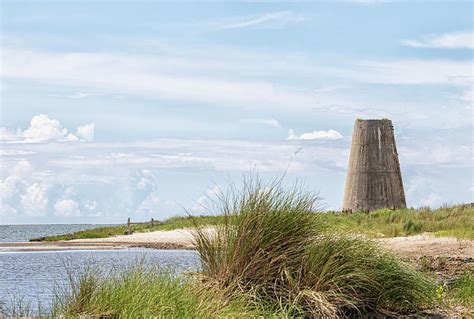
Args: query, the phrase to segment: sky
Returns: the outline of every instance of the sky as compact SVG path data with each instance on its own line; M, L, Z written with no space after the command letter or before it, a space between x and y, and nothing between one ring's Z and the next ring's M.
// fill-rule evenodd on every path
M318 192L326 209L341 209L353 123L356 118L390 118L394 124L402 174L408 206L415 207L474 202L473 151L474 3L470 1L274 1L253 2L241 1L206 2L202 1L0 1L1 16L0 113L0 224L49 223L124 223L129 216L132 220L163 219L176 215L207 213L206 207L220 192L249 172L258 173L264 180L284 176L284 183L301 182L308 191Z

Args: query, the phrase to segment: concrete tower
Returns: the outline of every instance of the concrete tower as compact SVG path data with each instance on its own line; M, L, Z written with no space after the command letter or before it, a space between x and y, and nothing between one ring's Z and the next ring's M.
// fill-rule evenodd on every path
M376 120L363 120L357 119L354 125L344 197L343 205L343 209L347 211L369 211L384 208L405 208L406 204L404 191L394 134L391 120L386 119Z

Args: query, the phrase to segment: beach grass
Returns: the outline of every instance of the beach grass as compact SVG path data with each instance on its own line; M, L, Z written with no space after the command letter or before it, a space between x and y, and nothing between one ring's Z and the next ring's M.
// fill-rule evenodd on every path
M243 189L233 189L221 198L221 213L224 217L223 222L215 227L216 232L209 232L207 228L196 226L195 242L202 264L201 281L208 289L226 291L229 297L245 295L251 304L263 305L269 312L297 317L316 317L329 318L373 315L377 313L413 313L432 306L435 299L435 285L430 279L393 255L384 250L371 240L341 232L327 229L313 213L319 205L319 199L315 194L304 192L301 187L284 188L278 180L264 186L259 179L251 179L244 181Z
M437 236L454 237L461 239L474 239L474 208L470 205L456 205L451 207L443 206L437 209L424 208L414 209L410 208L393 210L389 209L383 209L371 212L360 212L350 213L330 212L316 215L322 225L328 229L333 230L349 231L355 233L365 234L372 238L383 237L394 237L415 235L425 233L431 233Z
M118 271L106 273L95 267L70 273L68 285L57 291L52 310L51 317L80 318L134 318L138 317L195 318L310 318L331 318L385 316L416 316L461 306L468 310L473 304L473 275L467 272L448 283L436 284L434 274L418 271L410 264L382 248L372 237L412 235L424 232L431 232L438 235L454 234L463 238L471 238L472 206L443 207L433 211L426 209L382 210L369 213L351 213L321 212L319 197L300 186L284 187L279 180L264 184L260 179L251 177L243 180L242 187L231 186L224 194L220 193L214 206L208 209L217 216L177 217L153 226L144 224L133 225L136 232L185 228L192 228L195 246L202 266L198 272L179 275L140 264ZM98 229L94 235L85 231L73 238L107 237L114 232L125 232L125 226ZM30 308L16 305L17 313Z
M99 268L90 267L79 273L71 274L69 284L64 288L57 291L51 317L74 318L243 318L260 317L266 314L249 307L240 298L227 299L218 291L206 291L198 287L198 282L187 276L178 276L163 270L143 267L143 264L139 263L117 272L103 273Z

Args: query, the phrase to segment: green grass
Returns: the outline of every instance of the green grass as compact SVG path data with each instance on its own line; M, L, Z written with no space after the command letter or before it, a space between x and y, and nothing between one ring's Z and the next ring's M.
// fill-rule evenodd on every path
M362 212L349 213L331 212L316 214L312 212L308 212L312 217L317 219L319 225L329 230L340 231L347 231L355 233L365 234L372 238L381 237L394 237L419 234L429 232L439 236L446 236L464 239L474 239L474 208L466 205L459 205L451 207L444 207L433 210L428 208L416 209L402 209L394 210L384 209L368 213ZM192 227L195 221L201 225L216 225L222 223L224 216L198 216L196 217L174 217L153 226L149 224L132 225L132 232L145 232L163 230L169 230ZM104 238L124 234L127 228L125 225L101 227L63 235L35 238L30 241L52 241L91 238Z
M129 268L125 269L117 273L105 274L96 268L89 268L79 274L71 274L69 285L64 289L58 291L54 303L51 317L76 318L231 318L256 317L266 315L254 309L250 309L243 301L236 298L229 300L217 291L207 291L199 288L197 281L183 276L178 277L166 272L156 269L148 269L139 264Z
M195 235L196 247L201 259L203 284L210 289L226 291L229 297L245 295L250 303L263 305L273 313L299 317L318 317L331 318L360 315L367 316L377 312L382 313L388 312L403 313L415 312L432 305L435 298L435 286L431 280L373 242L358 236L328 230L313 213L319 202L317 196L305 192L297 186L289 189L281 187L279 180L269 185L263 185L257 180L245 180L243 190L233 190L223 198L221 211L225 219L216 228L216 233L210 233L204 228L198 228Z
M213 217L176 217L154 226L146 225L133 225L133 231L140 232L194 227L194 239L201 263L201 272L193 274L177 276L160 270L147 268L140 265L114 273L103 273L97 268L70 274L69 286L57 292L51 316L70 318L146 318L150 317L169 318L237 318L250 317L273 318L311 318L366 317L381 314L417 316L427 309L464 305L467 309L473 305L473 278L471 273L466 273L449 285L436 285L429 275L420 272L384 249L367 237L412 235L425 232L473 239L473 208L463 206L445 207L432 211L425 209L384 210L368 213L323 213L318 211L319 198L297 186L285 189L279 180L264 186L258 178L244 180L242 189L231 187L227 193L219 195L221 202L216 204L220 215ZM125 226L99 228L68 235L44 238L39 240L51 240L81 238L98 238L125 233ZM18 313L28 313L30 309L18 303L15 308ZM0 313L5 312L5 305L0 305ZM215 231L209 231L208 225L213 225Z
M458 305L460 304L472 308L474 305L474 276L471 272L467 271L456 279L452 285L446 289L446 295L447 293L446 299L450 300L451 304Z
M414 209L399 209L395 210L385 209L367 213L362 212L350 213L352 214L331 212L316 216L319 220L327 229L347 231L369 235L371 237L393 237L414 235L427 232L432 233L438 236L449 236L464 239L474 239L474 207L470 207L466 205L460 205L451 207L444 207L434 210L428 208Z

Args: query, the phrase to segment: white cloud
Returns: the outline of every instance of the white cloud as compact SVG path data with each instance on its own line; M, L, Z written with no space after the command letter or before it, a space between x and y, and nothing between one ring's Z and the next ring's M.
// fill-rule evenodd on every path
M97 201L88 201L90 200L86 201L85 207L89 210L92 211L97 210L95 209L99 206L98 205Z
M90 123L83 126L78 127L76 135L80 137L82 140L89 141L93 141L94 139L94 135L95 125L94 123Z
M155 180L154 176L153 175L150 170L145 169L140 170L142 171L137 172L136 177L132 179L132 180L136 182L136 189L139 191L143 191L150 192L156 189Z
M37 183L35 183L28 187L25 194L21 196L21 203L23 207L24 213L30 216L36 216L34 217L43 216L47 215L48 203L48 197L47 195L48 189L46 185Z
M16 176L9 176L3 180L4 181L0 180L0 198L2 202L7 200L13 197L20 192L20 190L24 185L24 183L22 179Z
M262 125L269 126L275 128L276 128L280 127L280 123L276 119L272 118L249 118L247 119L242 119L241 122L244 123L248 123Z
M22 137L28 141L35 142L43 142L51 140L71 140L75 138L69 137L68 130L61 125L58 120L54 119L50 119L47 115L43 114L35 116L31 119L30 127L23 131L21 138Z
M216 27L217 30L236 29L248 28L263 27L279 27L284 26L290 23L294 23L304 21L305 19L302 15L289 11L280 11L278 12L272 12L257 16L251 16L235 18L221 23Z
M26 160L22 159L11 169L10 174L14 176L21 177L30 177L33 172L33 168L30 163Z
M446 33L438 35L430 35L425 37L421 40L403 40L402 43L407 46L423 48L430 48L453 49L474 49L474 32L454 32L452 33Z
M171 99L196 103L210 103L231 108L268 110L296 114L334 105L343 105L357 117L357 109L366 104L366 99L356 102L354 98L328 92L324 94L310 87L293 87L270 80L284 76L292 82L308 77L318 79L343 79L344 83L395 84L432 84L455 85L464 87L472 84L472 61L438 60L392 60L348 61L343 65L319 64L304 55L291 54L274 57L260 53L244 52L234 53L221 49L218 55L198 51L195 55L180 52L170 56L160 55L109 53L85 53L77 52L65 53L4 49L2 53L4 61L8 61L0 71L3 78L38 82L76 89L78 88L110 94L133 95L144 97ZM406 104L399 103L403 105L384 106L384 110L391 114L407 108ZM0 128L0 136L4 135Z
M161 202L161 200L157 192L150 192L146 197L139 205L136 209L135 213L138 214L145 214L150 215L157 214L159 210L159 206Z
M264 104L271 107L286 105L300 106L314 104L313 94L306 94L297 90L274 85L270 82L262 80L237 80L233 77L227 78L220 76L209 76L208 71L212 71L213 66L206 65L200 66L201 62L194 57L184 57L183 62L188 68L178 67L174 69L166 69L166 59L149 55L110 53L60 53L6 49L1 52L4 60L8 61L0 71L3 77L9 78L39 81L67 87L86 87L96 90L105 90L109 92L120 92L120 94L133 94L198 102L214 102L229 105L245 105ZM189 75L189 70L198 67L204 73Z
M75 142L81 140L75 135L68 132L67 128L64 128L58 120L50 118L47 114L40 114L33 117L28 128L24 130L18 129L14 132L10 131L4 127L0 127L0 141L11 143L40 143L56 141L65 142ZM83 141L92 141L94 138L95 123L91 123L77 128L77 134L81 139Z
M17 139L17 136L22 133L20 132L12 132L8 130L8 129L4 127L0 127L0 141L11 141Z
M55 203L54 208L55 209L54 214L59 217L76 217L80 216L79 204L75 201L71 199L67 199L58 201Z
M66 96L67 98L76 99L81 99L89 97L102 96L104 96L108 94L100 93L99 93L81 92L76 92L70 95Z
M212 213L213 204L216 204L223 195L222 189L217 185L216 185L206 190L205 195L200 196L195 202L195 203L189 210L190 212L203 214L208 213Z
M371 83L394 84L439 84L464 85L472 83L473 79L472 69L474 65L472 61L434 60L417 60L412 60L370 61L361 62L344 70L336 68L327 71L336 75L345 76L361 82Z
M334 140L343 138L342 134L337 131L331 129L327 131L321 130L323 131L316 131L305 133L302 134L298 136L294 131L293 129L289 129L288 134L287 140L314 140L321 139L330 140Z

